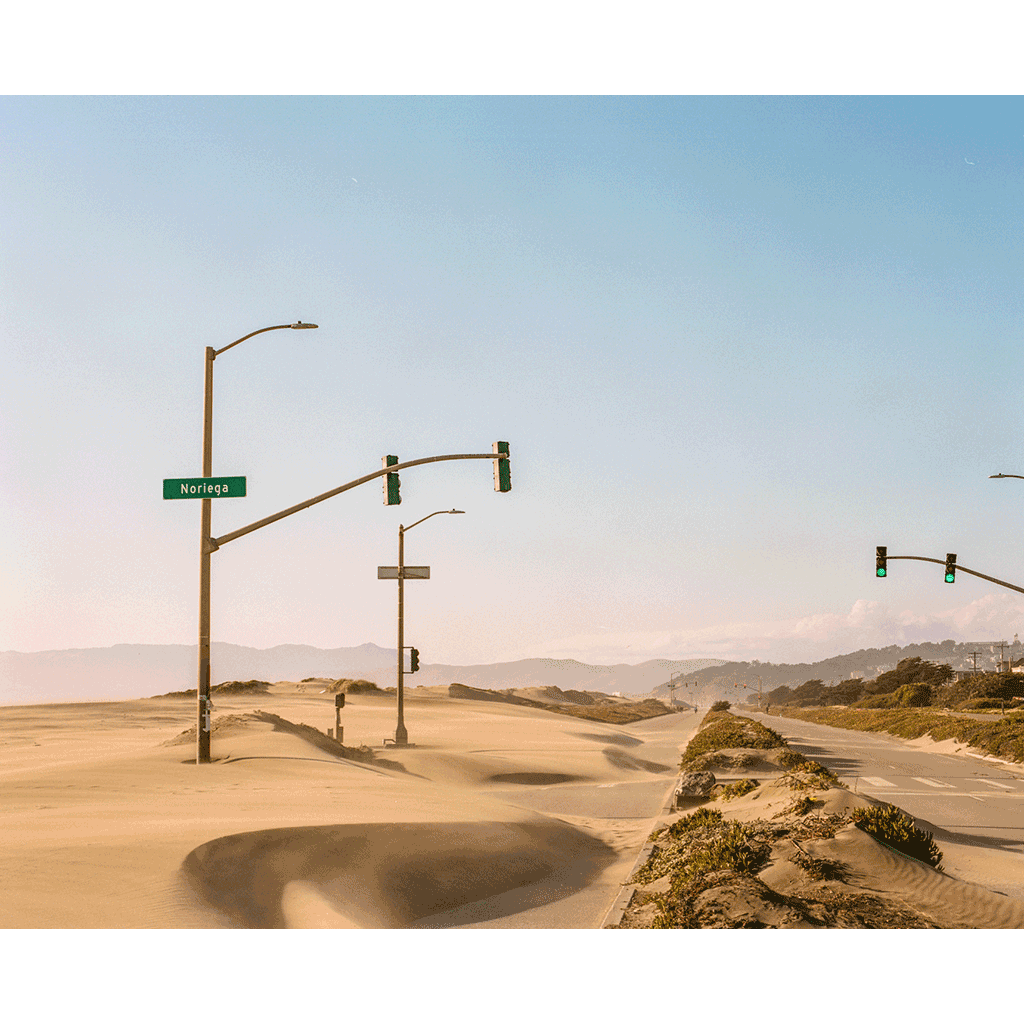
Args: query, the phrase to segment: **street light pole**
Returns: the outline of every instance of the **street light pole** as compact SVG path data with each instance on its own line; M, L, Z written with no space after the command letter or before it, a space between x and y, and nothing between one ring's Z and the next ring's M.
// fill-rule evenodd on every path
M464 514L463 510L452 509L436 511L406 527L400 524L398 539L398 626L397 649L397 722L395 734L395 746L408 746L408 734L404 722L404 546L404 533L437 514Z
M210 615L211 569L210 556L217 548L212 539L212 511L210 498L202 498L201 535L197 697L197 745L196 764L210 763ZM213 366L214 359L223 352L258 334L280 329L316 329L318 325L297 321L296 323L269 327L253 332L218 350L208 346L205 351L203 442L203 477L212 477L212 434Z

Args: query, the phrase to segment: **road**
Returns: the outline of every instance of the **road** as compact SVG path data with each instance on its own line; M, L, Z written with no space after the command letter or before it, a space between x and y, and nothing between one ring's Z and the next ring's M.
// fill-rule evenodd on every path
M738 713L764 723L783 735L793 749L833 770L851 790L897 805L918 819L919 826L935 833L936 841L942 849L944 842L1014 854L1021 860L1004 860L1006 871L995 887L1005 894L1024 901L1024 766L1011 767L972 756L933 753L910 746L908 742L886 735L848 730L744 710Z

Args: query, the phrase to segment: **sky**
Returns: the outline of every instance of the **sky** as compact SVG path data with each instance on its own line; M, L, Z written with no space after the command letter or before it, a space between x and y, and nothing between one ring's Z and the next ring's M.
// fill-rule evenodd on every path
M313 321L318 330L261 333L214 361L213 474L247 477L247 497L212 502L215 537L378 469L385 453L405 460L510 445L512 492L495 493L490 461L444 462L403 472L401 506L386 506L377 480L226 545L212 556L212 639L261 648L292 642L326 648L396 644L396 584L377 579L377 566L397 564L398 528L440 509L462 508L466 516L435 516L405 536L406 563L431 565L431 579L406 585L405 636L426 663L473 664L542 657L634 664L654 657L807 661L868 647L928 640L1000 640L1024 631L1024 595L961 573L950 587L936 564L891 561L887 580L874 577L874 551L939 558L956 551L961 565L1024 586L1024 480L989 480L990 473L1024 473L1020 400L1024 100L991 96L649 95L62 95L0 96L0 340L6 372L0 385L0 650L28 651L197 641L200 502L162 500L162 479L201 475L203 353L266 326Z

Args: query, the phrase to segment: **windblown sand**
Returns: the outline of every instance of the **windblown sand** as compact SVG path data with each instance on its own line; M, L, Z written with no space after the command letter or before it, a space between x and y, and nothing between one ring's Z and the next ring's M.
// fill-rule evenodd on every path
M215 696L212 765L196 766L194 742L180 742L180 734L194 724L195 699L166 697L112 704L63 704L0 708L0 779L4 841L0 853L6 896L0 903L0 928L447 927L550 908L546 919L523 918L525 927L598 927L654 823L651 817L608 818L572 804L572 793L641 780L669 794L692 723L662 740L637 728L581 720L533 708L452 699L440 694L408 689L405 720L415 748L381 749L396 727L394 696L350 694L342 711L345 745L374 747L381 764L339 758L331 740L280 723L305 723L325 732L334 724L334 698L313 686L281 683L266 694ZM560 901L597 885L603 896L560 923Z
M0 708L0 802L4 837L0 857L5 886L0 928L598 928L633 868L637 854L661 816L682 753L700 718L684 714L627 725L609 725L522 706L449 698L441 688L408 689L405 718L415 747L402 750L382 746L395 727L395 696L350 693L342 713L346 746L374 748L369 762L342 757L325 731L334 724L334 698L314 684L277 683L267 693L215 696L213 764L196 766L194 743L181 735L194 724L194 699L166 697L112 704L62 704ZM900 902L943 928L1004 928L1024 925L1024 906L990 890L1023 873L1019 855L950 843L941 835L945 876L890 852L851 826L808 849L847 865L850 890ZM730 819L770 817L794 797L765 785L755 794L721 805ZM760 882L784 893L802 892L806 885L782 843ZM600 794L646 786L654 811L610 816ZM723 922L746 913L765 914L754 895L722 890ZM817 814L863 798L833 790Z

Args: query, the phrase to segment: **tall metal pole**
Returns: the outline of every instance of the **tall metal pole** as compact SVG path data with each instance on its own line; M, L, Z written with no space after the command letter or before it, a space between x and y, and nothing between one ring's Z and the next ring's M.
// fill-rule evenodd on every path
M205 497L202 501L201 521L200 586L198 652L197 709L197 745L196 764L210 763L210 719L208 706L210 690L210 652L211 558L212 548L210 543L212 519L211 499ZM212 346L205 349L204 417L203 438L203 477L212 477L212 431L213 363L216 353Z
M408 744L408 735L404 722L404 687L403 682L404 625L404 527L400 523L399 530L398 575L398 613L397 688L397 724L395 736L396 745L403 746Z
M211 499L205 497L202 501L201 523L200 582L197 696L197 765L210 762L210 622L210 556L218 546L212 537ZM218 350L208 346L205 351L204 407L203 436L203 477L212 477L212 432L213 362L216 356L250 338L269 331L284 329L316 329L317 325L298 321L293 324L277 325L252 332Z

